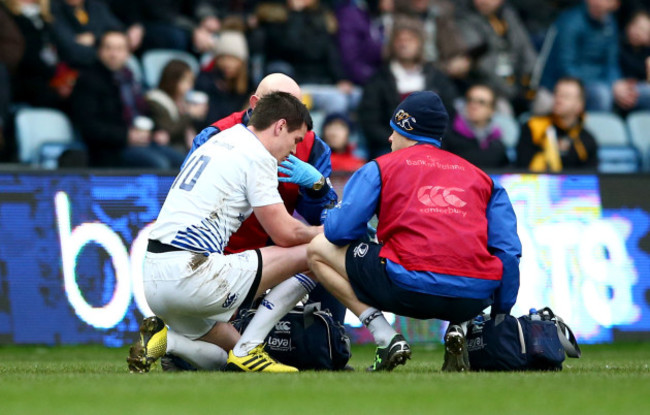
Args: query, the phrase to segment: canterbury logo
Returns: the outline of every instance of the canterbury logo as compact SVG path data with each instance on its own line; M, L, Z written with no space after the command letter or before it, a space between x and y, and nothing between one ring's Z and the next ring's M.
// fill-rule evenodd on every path
M400 109L395 116L395 123L400 127L407 131L413 130L411 123L415 124L417 120L408 113L402 109Z
M281 332L289 332L291 329L291 322L289 321L280 321L275 324L275 330Z
M459 208L464 207L467 203L451 192L455 192L459 193L464 192L464 189L458 188L447 188L440 186L423 186L418 191L417 197L420 202L426 206L447 207L451 206Z
M238 294L234 293L230 294L229 292L226 299L222 305L222 308L227 309L234 303L238 296Z

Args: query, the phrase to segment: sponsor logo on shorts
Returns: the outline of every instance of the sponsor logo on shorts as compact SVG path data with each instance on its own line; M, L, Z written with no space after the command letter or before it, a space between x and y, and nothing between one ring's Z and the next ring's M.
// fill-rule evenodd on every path
M261 303L261 305L265 307L270 310L273 310L274 308L274 304L267 300L268 299L263 299Z
M275 324L275 328L276 332L281 332L286 333L290 332L291 328L291 322L289 321L279 321Z
M367 254L369 249L369 245L366 243L361 243L354 248L353 252L353 256L356 257L363 257Z
M268 337L267 342L270 349L278 351L291 351L291 340L287 338Z
M226 298L226 299L222 305L222 308L227 309L231 307L235 302L238 297L238 294L236 293L229 293Z

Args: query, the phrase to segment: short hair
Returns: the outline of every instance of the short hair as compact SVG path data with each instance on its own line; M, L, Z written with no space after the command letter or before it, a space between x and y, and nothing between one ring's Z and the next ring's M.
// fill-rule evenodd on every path
M173 59L164 67L158 87L161 90L174 99L177 92L178 84L185 75L187 73L192 71L191 67L184 61L177 59Z
M580 97L583 103L586 102L586 92L584 84L580 79L575 77L565 76L566 77L561 77L556 83L556 87L561 83L573 83L578 86L580 94Z
M417 58L417 62L422 62L424 59L425 32L423 23L419 19L408 16L400 16L395 19L389 41L389 59L394 59L395 56L394 45L395 40L400 33L404 31L407 31L414 35L418 40L420 44L419 52Z
M109 29L111 30L108 30L102 34L99 40L98 47L99 48L103 47L105 41L109 36L117 34L124 38L128 47L130 47L130 41L127 34L123 31L114 29Z
M475 83L477 84L472 84L467 90L465 94L466 98L467 97L470 91L476 88L482 88L486 90L490 93L492 97L491 108L496 108L497 101L499 98L494 88L487 84L483 83Z
M298 99L292 95L285 92L276 91L262 96L257 103L248 124L258 130L265 130L280 119L286 120L289 131L295 131L305 124L308 130L313 129L313 124L311 116L305 105Z

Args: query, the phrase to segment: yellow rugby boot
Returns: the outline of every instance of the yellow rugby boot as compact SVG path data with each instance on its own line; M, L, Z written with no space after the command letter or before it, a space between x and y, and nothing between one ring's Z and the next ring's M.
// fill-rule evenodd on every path
M131 346L127 360L128 366L131 373L145 373L149 371L154 363L165 354L167 347L167 328L163 320L154 316L144 319L139 328L140 336L140 340Z
M232 349L229 353L226 366L224 370L228 371L249 372L261 372L284 373L289 373L298 372L297 368L280 363L270 357L264 349L264 344L260 344L243 357L239 357L233 354Z

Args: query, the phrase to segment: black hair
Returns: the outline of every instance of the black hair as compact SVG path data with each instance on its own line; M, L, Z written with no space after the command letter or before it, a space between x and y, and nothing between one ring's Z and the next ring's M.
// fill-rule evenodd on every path
M561 83L572 83L576 84L579 88L580 94L581 99L583 103L586 101L586 92L584 84L579 78L569 76L565 76L557 80L556 85L556 86Z
M294 131L301 128L304 123L310 131L313 127L313 122L308 110L302 102L289 93L276 91L265 95L258 101L248 124L258 130L265 130L280 119L286 120L289 131Z
M482 88L489 91L492 96L492 100L490 104L491 109L495 109L497 104L498 97L497 93L494 88L487 84L483 83L476 83L471 85L470 85L465 94L466 98L467 97L470 91L476 88Z
M126 41L127 46L130 46L130 41L126 32L120 30L114 29L110 29L103 33L100 37L98 45L98 49L105 45L104 44L106 38L112 35L117 34L123 37Z

